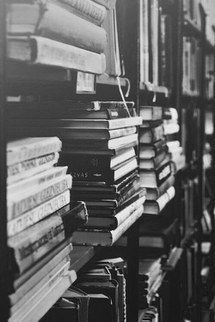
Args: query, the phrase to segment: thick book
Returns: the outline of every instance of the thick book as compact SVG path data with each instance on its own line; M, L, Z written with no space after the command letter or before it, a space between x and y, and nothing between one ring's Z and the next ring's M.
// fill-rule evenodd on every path
M106 60L104 54L100 54L96 53L80 48L70 45L66 44L50 39L38 36L25 37L19 36L12 36L8 38L7 45L7 55L8 59L23 62L34 65L39 65L60 67L62 68L73 69L96 74L100 74L104 73L106 66Z
M23 321L30 321L32 318L32 314L36 320L40 320L43 315L47 312L47 306L50 307L56 302L63 293L77 278L76 272L73 270L69 270L70 266L70 260L67 263L60 267L58 271L35 293L23 304L21 308L16 311L10 318L10 322Z
M173 166L171 162L166 162L156 169L150 170L141 170L140 173L140 178L142 186L148 188L156 188L160 186L173 172Z
M35 208L12 220L7 223L7 228L8 236L11 237L21 232L31 226L37 223L46 217L50 215L61 208L66 205L70 202L70 191L68 190Z
M130 101L126 101L126 105L121 101L83 101L65 100L60 102L60 110L58 101L48 100L50 101L36 102L15 102L7 104L8 112L10 119L14 118L17 119L61 119L59 118L68 119L84 119L82 118L91 119L112 119L125 118L129 117L135 113L133 113L134 107L134 102Z
M60 161L62 163L69 164L71 163L74 168L79 167L83 167L99 169L112 169L120 164L133 157L135 157L135 152L134 148L130 148L122 150L120 154L114 156L97 154L88 154L72 153L72 151L67 153L67 152L62 153L62 155Z
M66 239L54 248L41 259L32 266L26 271L20 275L18 272L17 267L14 267L14 261L13 263L14 257L13 252L10 252L10 256L9 260L11 261L11 267L13 271L12 274L14 278L10 286L10 294L19 289L27 287L31 288L31 285L26 285L27 281L33 286L49 271L71 252L73 248L70 239Z
M133 117L120 118L110 119L109 120L105 119L72 119L72 112L70 118L60 119L45 119L41 118L37 119L15 119L11 120L11 125L15 126L32 127L49 127L47 128L56 127L69 128L72 130L91 130L113 130L125 128L133 127L137 126L141 124L141 118L137 116Z
M158 153L156 157L148 159L142 158L139 159L139 168L144 170L145 169L149 170L152 169L158 168L161 163L165 160L165 162L170 161L170 157L169 154L167 154L165 150L163 150Z
M148 128L140 128L140 134L139 138L140 144L153 144L158 141L160 140L164 140L164 129L163 125L159 125L159 126Z
M127 230L142 216L143 212L143 206L141 206L133 212L125 221L114 230L107 231L99 230L92 230L80 231L74 232L73 239L73 244L90 245L112 246L123 233Z
M69 172L72 174L74 181L86 181L101 182L103 181L112 184L127 174L128 174L138 168L137 159L133 157L126 161L125 161L114 168L112 169L96 169L85 167L74 168L72 164L71 168L69 165Z
M110 230L115 229L121 225L132 213L142 205L144 204L146 197L147 196L142 196L137 200L133 203L129 205L125 208L117 213L115 216L111 217L103 217L105 216L97 217L92 217L90 216L87 223L85 227L91 228L104 229L108 229Z
M172 175L166 179L158 188L147 188L147 192L146 199L149 200L155 200L157 199L167 191L170 187L174 185L175 181L175 179L174 175Z
M12 195L18 191L22 191L24 193L33 187L36 189L40 189L42 185L50 183L53 180L64 177L66 174L68 169L67 165L63 167L53 167L43 172L36 174L33 176L29 178L24 179L8 186L7 189L8 199Z
M150 121L161 120L163 116L163 108L160 106L141 106L140 109L140 116L142 117L143 121Z
M147 200L144 205L144 214L157 215L161 214L160 213L170 201L174 198L175 194L175 188L172 186L168 188L167 191L156 200Z
M15 261L17 265L19 270L19 274L23 273L26 270L43 256L65 239L65 235L63 222L60 216L56 215L52 215L51 217L37 224L25 231L20 233L15 236L8 239L8 243L9 247L13 249Z
M61 215L63 222L65 233L66 238L68 238L72 237L73 232L75 231L86 224L88 220L88 214L86 206L84 202L82 201L78 201L73 203L66 206L69 209Z
M94 141L98 141L102 140L105 141L123 137L135 134L137 132L135 126L128 127L124 128L110 130L106 129L80 129L70 128L70 126L61 126L61 124L57 125L58 122L56 122L56 127L53 125L44 127L42 120L38 120L38 123L29 128L29 124L27 124L27 128L23 129L22 127L26 127L26 123L33 123L26 121L27 122L13 120L11 123L16 127L21 127L19 132L24 134L28 131L32 135L36 134L39 128L41 135L52 135L50 134L55 133L60 137L62 141L74 141L78 140L83 141L85 140L89 142L90 140Z
M29 177L46 170L50 168L55 164L58 162L59 156L59 152L49 154L45 155L35 158L23 161L12 165L8 167L7 168L7 184L9 185L18 181Z
M50 182L44 184L39 187L33 187L27 190L14 192L14 193L9 195L7 199L7 220L9 221L14 219L38 206L43 203L44 203L60 194L69 189L71 189L72 183L72 175L66 175L66 176L55 179Z
M107 40L106 33L104 29L76 15L62 6L59 6L57 2L42 2L35 1L32 3L24 3L18 1L9 6L8 29L9 34L18 35L34 35L46 37L70 45L88 50L93 52L102 53L107 45ZM27 14L23 14L26 10Z
M167 144L168 143L164 140L159 140L151 144L140 144L139 153L139 157L142 159L148 159L156 157L157 153L158 155L160 151L166 151L166 153L168 149Z
M164 217L160 216L162 217L158 217L154 218L157 220L153 221L148 220L148 222L144 222L144 224L140 225L140 229L139 242L141 247L157 248L161 248L164 249L170 246L170 245L174 245L178 239L179 233L179 229L178 220L176 219L166 220Z
M45 275L41 276L41 279L37 281L37 283L33 285L31 284L32 280L32 278L28 281L19 289L13 294L9 296L11 305L11 314L15 313L18 310L22 307L24 303L42 288L44 284L48 282L59 270L63 266L71 261L71 258L70 253L63 258L54 266L50 267L50 270L45 273Z
M35 158L52 153L60 151L62 147L62 143L58 137L31 137L29 138L25 138L23 139L10 142L7 145L7 166L10 166L17 163L31 159Z

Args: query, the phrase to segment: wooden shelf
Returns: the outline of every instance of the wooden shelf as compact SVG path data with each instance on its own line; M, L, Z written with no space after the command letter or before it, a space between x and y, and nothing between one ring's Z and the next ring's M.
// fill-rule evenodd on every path
M97 249L93 247L75 246L71 254L71 264L69 270L67 270L61 275L56 274L52 282L47 285L47 290L40 290L22 306L21 310L20 310L9 319L9 322L16 322L20 321L25 322L36 322L42 318L54 304L77 278L77 273L89 260L93 258L96 253Z

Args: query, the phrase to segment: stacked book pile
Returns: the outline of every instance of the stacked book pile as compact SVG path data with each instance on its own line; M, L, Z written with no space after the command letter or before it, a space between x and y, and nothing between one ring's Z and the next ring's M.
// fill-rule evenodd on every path
M66 272L70 281L75 280L76 277L73 271L69 272L70 264L70 254L72 250L71 237L73 230L76 229L76 224L81 222L79 214L81 214L82 221L86 221L87 212L84 203L80 203L73 207L70 204L70 191L72 184L72 176L67 173L67 167L53 166L57 164L62 144L58 137L43 137L39 138L28 138L10 142L7 146L7 215L8 244L10 252L10 269L14 281L10 291L10 297L12 321L21 321L23 316L27 313L31 306L39 301L41 297L48 293L51 284L60 282ZM75 223L73 216L78 218Z
M147 189L146 201L144 207L144 214L159 214L167 204L175 195L175 190L173 186L174 182L174 168L170 158L167 147L163 122L163 109L159 106L142 106L140 109L140 114L142 118L142 124L140 127L139 144L140 142L139 153L139 162L141 185Z
M163 276L161 261L161 257L157 257L159 258L148 258L140 259L139 266L139 280L138 284L139 288L139 308L142 309L146 308L150 305L152 300L154 296L157 292L162 282Z
M126 322L126 284L123 269L121 266L123 262L122 259L107 259L94 263L93 266L81 273L79 278L74 286L71 286L51 309L43 318L40 322L68 321L87 322L112 322L117 321L122 322ZM115 262L120 260L120 266Z
M185 156L183 152L183 149L181 145L179 140L177 139L178 133L180 129L178 122L178 114L176 109L171 107L167 108L163 108L164 129L164 133L166 137L167 145L169 154L170 154L171 159L174 163L176 167L176 171L178 171L184 167L185 165Z
M73 177L73 187L72 194L73 200L82 200L86 202L89 215L89 220L85 228L74 234L74 243L110 245L142 215L145 198L145 189L141 187L138 172L138 165L134 147L138 144L137 126L141 124L142 118L136 116L132 101L125 105L122 101L107 102L103 101L89 102L73 102L69 101L60 104L50 102L34 106L17 104L15 109L11 110L10 127L16 137L27 133L33 135L39 132L43 136L54 134L59 136L63 142L63 149L60 161L60 165L68 165L69 171Z
M80 71L98 74L104 73L106 69L106 58L104 53L106 49L108 40L106 30L102 26L110 9L114 8L115 0L103 1L81 0L68 0L46 1L39 0L27 1L12 0L8 5L7 29L9 34L8 41L8 49L7 54L10 61L13 62L29 63L35 65L53 66L68 69L75 69Z

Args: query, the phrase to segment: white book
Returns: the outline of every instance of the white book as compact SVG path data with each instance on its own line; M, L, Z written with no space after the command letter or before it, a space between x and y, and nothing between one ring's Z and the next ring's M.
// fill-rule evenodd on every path
M55 164L58 162L59 157L59 153L52 153L47 155L28 160L23 161L10 166L7 169L7 176L8 174L7 180L7 184L9 185L20 180L22 180L26 178L46 170L50 168Z
M62 167L53 167L43 172L37 174L29 178L20 181L10 185L7 188L7 193L8 199L13 193L17 193L17 191L21 191L24 193L28 190L33 188L34 187L39 189L40 186L52 181L53 179L62 177L66 175L68 169L67 165Z
M13 236L27 228L33 225L58 210L70 202L70 192L68 189L67 191L46 202L30 211L29 211L22 215L8 222L7 225L8 237L9 237Z
M38 206L43 203L51 199L69 189L71 189L72 183L72 176L68 174L68 175L53 180L40 186L39 188L37 187L23 191L18 191L13 193L8 196L7 201L7 217L8 221L14 219Z
M106 66L106 59L104 54L100 54L80 48L46 38L38 36L23 37L19 36L13 37L12 36L8 38L7 45L7 57L12 60L22 61L28 63L36 65L42 65L59 67L78 70L91 73L97 74L101 74L105 72Z
M41 156L60 151L62 147L62 143L58 137L28 137L30 138L26 138L9 142L7 145L7 166L31 159Z

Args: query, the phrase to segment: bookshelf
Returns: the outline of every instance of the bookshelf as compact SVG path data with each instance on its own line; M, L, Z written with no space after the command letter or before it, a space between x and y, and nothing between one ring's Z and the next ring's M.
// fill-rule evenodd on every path
M27 101L35 98L37 103L47 99L83 101L100 100L121 100L119 85L127 99L135 102L136 109L139 114L141 106L151 105L156 106L160 105L164 108L172 106L176 108L180 125L185 121L184 128L188 134L186 145L186 164L175 174L175 198L165 206L160 215L165 216L171 214L178 219L182 229L187 207L193 211L194 219L188 227L183 227L180 238L168 254L159 282L150 295L150 304L154 302L158 293L164 303L163 322L172 322L174 308L178 313L177 322L184 317L182 313L187 312L193 306L191 322L201 322L201 296L202 288L201 279L202 257L201 247L202 241L202 230L201 221L204 209L205 181L205 174L203 160L205 137L205 112L209 104L214 108L214 98L207 98L205 77L206 65L206 55L214 55L214 47L206 34L206 17L204 9L200 5L201 27L194 20L184 16L183 0L158 0L160 11L164 17L171 17L171 29L172 47L170 62L171 66L167 66L171 80L159 75L159 82L151 71L151 79L143 81L141 50L142 42L140 9L144 0L117 0L117 9L120 14L119 33L125 68L125 75L118 77L105 74L95 76L94 82L95 90L91 93L85 93L77 94L77 71L57 69L54 71L49 68L31 66L20 63L15 67L18 75L13 76L14 66L9 66L6 60L6 0L0 3L0 36L0 113L0 183L1 187L0 202L1 206L0 227L0 294L4 310L1 314L2 321L7 321L9 316L8 287L10 280L8 273L6 180L6 144L8 136L7 129L8 116L6 112L6 106L10 105L10 110L14 108L12 101L7 105L6 96L13 100L22 95ZM71 254L71 260L68 272L54 283L46 294L41 297L31 309L26 305L18 314L11 317L8 321L39 321L77 278L79 271L100 256L114 254L118 256L122 254L127 260L127 314L128 322L134 322L138 320L138 301L134 301L138 296L139 255L147 256L147 250L140 250L139 243L139 231L141 223L145 221L141 217L127 231L127 246L122 249L118 247L82 246L75 246ZM200 50L198 69L199 85L199 91L183 91L183 74L184 68L183 54L184 38L194 39L198 43ZM192 289L191 298L187 295L186 285L182 285L187 272L183 267L187 262L186 254L197 242L196 265L196 290ZM189 206L184 191L184 186L191 190L190 194L199 201L195 205ZM181 142L185 134L181 126L178 137ZM170 299L171 292L179 294L175 299ZM193 128L190 120L194 117L197 124ZM172 309L166 309L170 302Z

